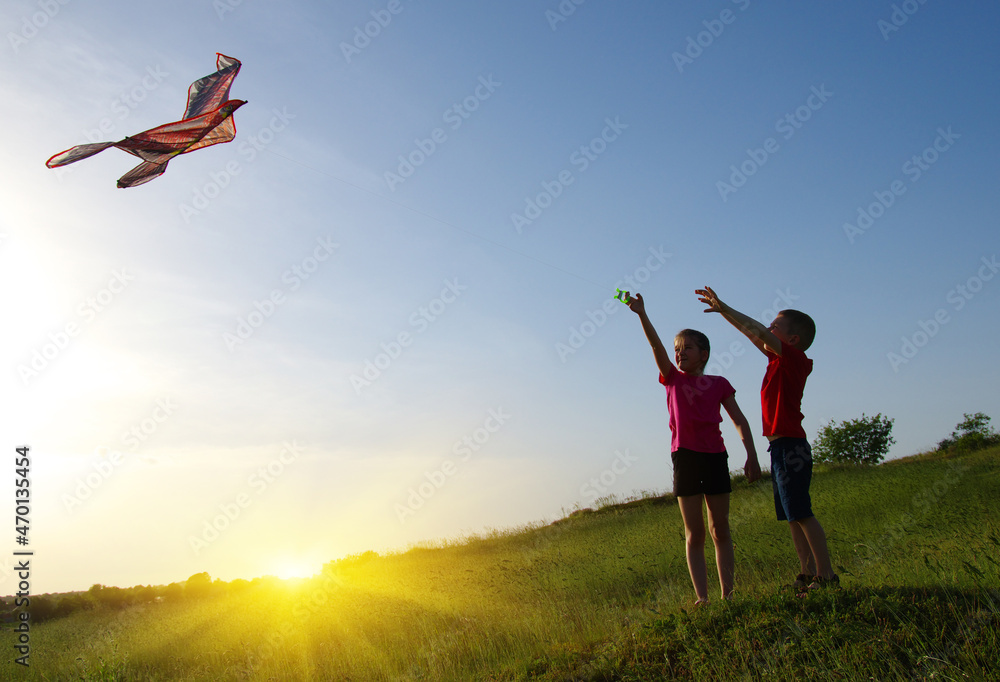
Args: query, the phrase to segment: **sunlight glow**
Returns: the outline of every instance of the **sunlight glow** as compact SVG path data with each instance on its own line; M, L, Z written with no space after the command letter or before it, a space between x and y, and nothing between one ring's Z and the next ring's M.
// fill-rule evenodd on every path
M313 568L302 562L291 560L284 560L274 566L273 575L281 579L308 578L318 573L318 570Z

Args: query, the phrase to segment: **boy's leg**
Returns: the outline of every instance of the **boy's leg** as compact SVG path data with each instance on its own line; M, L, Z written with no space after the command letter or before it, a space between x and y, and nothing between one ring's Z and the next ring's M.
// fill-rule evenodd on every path
M804 537L814 558L817 571L815 574L826 579L832 579L834 575L830 559L825 532L815 516L810 517L791 522L792 527L798 527L799 531Z
M800 575L813 576L817 575L816 568L816 563L813 552L802 528L800 522L789 522L789 526L795 550L800 562Z
M716 560L723 600L728 598L733 591L734 581L734 567L735 563L734 550L729 522L730 494L705 495L708 511L709 525L715 548Z
M832 577L833 573L830 564L825 534L812 512L809 490L811 481L812 465L811 449L806 439L781 438L768 445L772 458L772 479L774 487L776 509L779 520L788 520L794 547L800 562L800 574L815 576Z
M685 528L686 546L686 555L689 572L698 600L704 601L708 600L707 579L707 571L704 551L705 535L705 527L702 508L703 494L677 497Z

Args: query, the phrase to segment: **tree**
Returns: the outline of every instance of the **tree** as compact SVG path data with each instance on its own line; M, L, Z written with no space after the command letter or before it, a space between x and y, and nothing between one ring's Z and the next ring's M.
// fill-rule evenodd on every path
M186 582L184 588L184 594L185 598L204 598L211 592L212 586L212 580L207 571L190 576Z
M832 420L820 429L812 449L814 461L819 462L861 464L878 464L885 458L889 448L896 440L890 435L894 420L878 414L873 417L866 417L863 412L862 417L837 424Z
M174 582L167 585L164 589L163 597L165 601L172 602L176 602L182 600L184 596L184 586L182 583Z
M67 616L78 611L82 611L86 609L93 608L94 604L93 600L83 594L74 593L65 595L60 598L52 614L52 618L59 618Z
M122 608L130 603L129 591L115 586L105 586L101 584L94 584L88 591L89 598L93 600L96 604L113 608Z
M131 590L133 600L137 603L144 604L154 602L158 596L156 588L151 585L145 586L134 586Z
M40 623L50 619L54 613L56 605L54 599L47 595L32 595L29 599L29 603L25 606L19 607L20 612L26 611L30 613L30 620L36 623Z
M963 421L959 423L949 437L942 440L938 445L938 451L954 450L956 453L969 452L991 446L1000 442L1000 437L989 424L991 418L982 412L978 412L973 414L963 413Z

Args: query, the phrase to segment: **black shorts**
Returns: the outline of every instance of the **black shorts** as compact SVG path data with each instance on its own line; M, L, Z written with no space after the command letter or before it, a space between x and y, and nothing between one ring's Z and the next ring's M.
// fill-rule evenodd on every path
M730 493L732 489L728 465L728 456L726 451L719 453L705 453L681 448L671 453L673 468L673 494L677 497L705 494L710 495Z

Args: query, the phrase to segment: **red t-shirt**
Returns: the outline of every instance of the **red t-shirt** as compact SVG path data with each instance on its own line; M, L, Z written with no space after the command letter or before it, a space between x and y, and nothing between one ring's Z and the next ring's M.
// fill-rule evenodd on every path
M777 435L789 437L806 438L802 424L801 402L807 377L811 372L814 363L803 352L795 347L782 342L780 356L770 352L765 353L769 360L761 390L763 433L765 437Z
M705 375L695 376L677 370L670 372L670 382L659 374L659 380L666 388L670 428L672 433L671 452L683 448L706 453L721 453L725 448L719 425L722 421L720 410L722 401L736 392L726 379L720 376Z

